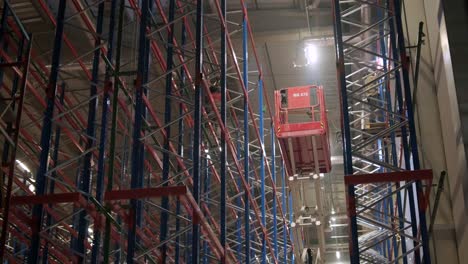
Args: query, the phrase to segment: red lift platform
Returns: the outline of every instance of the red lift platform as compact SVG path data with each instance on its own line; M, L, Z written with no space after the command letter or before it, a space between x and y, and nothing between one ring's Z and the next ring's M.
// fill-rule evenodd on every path
M285 88L275 92L275 122L276 134L278 138L285 157L286 166L290 175L311 175L316 172L325 173L331 171L330 148L328 134L328 126L325 103L324 94L322 86L308 85L310 86L302 86Z

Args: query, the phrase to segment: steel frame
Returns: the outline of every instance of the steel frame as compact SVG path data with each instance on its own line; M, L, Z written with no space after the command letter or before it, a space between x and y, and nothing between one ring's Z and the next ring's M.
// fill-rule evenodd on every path
M430 263L423 188L421 180L416 175L425 174L424 180L431 178L433 173L420 170L419 160L411 96L408 60L406 54L399 0L351 1L334 0L334 22L339 92L341 98L343 151L345 176L347 187L349 226L349 246L351 263L410 263ZM403 180L398 175L405 175ZM357 179L367 179L361 182Z
M2 48L0 74L17 82L2 82L3 92L12 91L19 103L15 107L17 121L9 131L3 122L3 145L13 143L8 157L1 162L9 167L7 188L1 190L7 206L2 211L2 246L0 261L39 263L87 262L96 263L122 262L185 263L212 263L219 259L222 263L283 263L282 259L294 259L289 229L290 205L286 206L287 184L280 152L277 158L274 147L277 143L271 126L264 127L264 122L274 118L263 87L262 72L244 2L242 21L227 21L225 0L215 1L211 17L203 14L206 3L199 1L170 0L167 7L160 0L127 1L122 0L102 1L55 1L37 0L38 4L54 28L40 36L49 38L54 31L54 46L45 51L36 46L8 1L4 1L0 42ZM214 78L219 78L221 83L221 106L220 110L209 91ZM231 37L241 30L243 42L242 58L238 58ZM35 175L20 172L15 156L19 156ZM252 109L253 90L258 88L260 109ZM262 139L271 136L272 153L267 153ZM254 67L255 81L249 81L248 65ZM70 32L83 34L83 42L77 43ZM248 52L253 52L254 63L249 63ZM242 125L245 135L237 134ZM282 171L281 180L275 178ZM282 189L276 187L281 181Z

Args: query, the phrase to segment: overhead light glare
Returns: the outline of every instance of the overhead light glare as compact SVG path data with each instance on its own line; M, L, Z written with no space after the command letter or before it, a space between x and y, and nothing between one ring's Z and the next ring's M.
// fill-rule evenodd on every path
M318 53L316 45L310 43L306 43L304 49L305 56L307 65L309 65L315 63L317 60Z
M29 173L31 172L27 166L22 162L18 160L16 160L16 161L21 168L25 171Z
M341 258L341 254L340 251L336 251L336 258L339 259Z

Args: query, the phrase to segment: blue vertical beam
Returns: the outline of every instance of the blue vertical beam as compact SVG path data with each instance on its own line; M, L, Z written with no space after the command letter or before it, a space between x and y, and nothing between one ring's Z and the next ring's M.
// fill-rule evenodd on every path
M97 167L96 190L96 199L99 203L102 202L104 190L105 157L107 138L107 133L108 113L110 109L110 91L112 84L110 80L111 74L112 74L110 65L106 65L106 69L105 76L103 96L102 102L101 121L100 140L99 145ZM117 0L112 0L111 5L109 21L109 28L107 50L107 60L111 63L113 59L113 49L115 42L114 36L115 22L115 15L117 3ZM100 251L101 239L101 232L99 227L94 225L94 239L92 247L91 263L98 263L98 259ZM101 15L101 6L105 3L100 3L98 11L98 16Z
M293 202L292 195L293 194L289 193L289 222L292 223L293 223L294 219L293 218ZM295 256L293 251L291 251L291 264L294 264L295 262ZM293 233L291 230L290 235L290 240L293 241L294 241Z
M139 30L139 46L137 74L135 89L135 114L132 139L131 176L131 188L138 188L142 186L144 174L144 167L142 165L143 160L144 148L141 138L143 118L145 110L143 105L144 87L147 80L149 57L147 40L146 35L146 31L148 23L150 5L149 0L142 0L141 8L142 12ZM142 203L138 200L130 200L131 206L129 212L130 224L128 228L127 261L130 264L134 262L133 256L134 257L137 240L136 229L141 223Z
M258 82L259 118L259 128L261 153L260 158L260 164L261 198L261 221L262 225L266 228L266 212L265 189L265 172L264 161L265 155L264 148L264 127L263 104L263 86L262 81L260 78ZM261 263L264 264L266 263L266 238L264 233L262 232L262 259Z
M272 162L271 167L272 167L271 171L274 189L273 190L273 202L272 206L273 216L273 236L274 250L275 258L278 259L278 245L277 238L278 240L277 227L277 215L276 186L276 148L275 144L276 142L274 130L274 125L275 124L271 123L271 129L270 127L271 135L271 140ZM286 243L286 241L283 242Z
M285 173L284 162L282 159L281 163L281 167L282 187L282 206L284 214L284 219L288 219L286 217L287 212L286 197L286 192ZM284 259L284 263L287 263L287 223L285 220L283 228L283 238L284 244L283 251ZM272 130L273 135L274 134L274 130Z
M227 131L226 98L226 66L227 62L226 41L226 28L221 24L221 33L220 62L221 71L220 75L221 93L221 107L220 111L221 117L222 122L225 129L221 134L221 156L220 163L221 161L220 170L221 183L220 224L220 242L224 250L222 257L221 263L226 263L226 199L227 195L226 188L226 173L227 153L226 134L223 132ZM221 0L221 8L222 16L225 21L226 18L226 0Z
M240 262L241 258L242 247L241 222L241 218L237 216L236 223L236 229L237 247L237 258ZM239 130L236 130L236 143L237 159L240 160L241 158L241 138ZM242 200L240 196L236 199L237 205L240 208L242 204ZM238 186L241 186L241 180L240 176L236 178L236 182Z
M201 158L200 160L201 152L201 125L202 119L201 112L202 92L203 70L203 16L204 0L197 0L196 27L196 51L195 55L196 59L195 64L195 74L196 82L195 80L194 125L193 148L193 191L194 199L198 205L200 202L200 182ZM199 263L200 239L200 226L196 221L192 221L192 263Z
M383 54L383 72L388 72L387 61L387 56L388 56L386 48L387 44L384 37L382 37L384 34L384 26L382 23L379 27L380 43L381 54ZM396 147L396 136L394 131L390 135L391 158L392 158L391 162L394 166L398 167L398 159ZM392 112L392 105L390 89L391 88L387 86L388 80L385 76L383 83L385 96L384 96L387 107L387 112ZM406 247L406 240L402 238L401 243L401 249L403 257L403 264L407 264ZM401 197L401 192L397 192L397 206L398 214L402 216ZM394 255L397 256L399 250L397 245L396 236L392 240ZM390 198L390 210L392 216L393 214L393 200L394 199ZM393 118L388 118L389 126L393 128L394 122ZM404 223L402 219L399 219L399 228L403 230ZM383 19L383 12L379 10L378 13L379 19ZM397 183L397 188L399 188L399 183ZM391 192L391 188L389 186L389 192ZM386 150L388 152L387 147ZM385 161L389 163L389 161Z
M100 2L98 9L98 15L96 25L96 36L93 62L92 77L90 91L90 99L88 107L88 114L86 134L86 150L89 152L85 155L84 160L83 171L81 179L80 190L89 195L91 191L91 162L93 154L91 150L95 145L96 132L95 123L98 103L97 92L97 84L99 80L99 66L101 51L99 47L101 44L101 37L103 25L104 11L104 2ZM78 253L78 258L80 262L84 262L86 253L85 244L88 234L88 227L89 223L87 219L87 213L85 210L81 210L79 214L79 219L77 247L76 249Z
M164 119L166 136L164 142L163 163L163 172L162 174L163 186L168 186L168 182L170 166L170 151L169 147L171 135L171 127L170 123L172 118L172 91L173 49L174 27L174 23L173 23L175 11L175 0L169 0L169 14L168 19L169 27L167 35L166 69L165 92L165 114ZM160 239L159 241L165 241L167 236L167 224L169 220L167 210L169 206L169 201L168 197L162 197L161 205L163 209L161 212ZM166 263L167 251L167 244L165 243L160 247L161 255L161 259L162 263Z
M203 192L206 199L209 200L210 182L209 163L209 159L207 158L205 159L204 160L204 177ZM205 239L203 242L203 264L208 264L209 262L208 256L209 254L209 250L208 243ZM209 211L209 202L207 205ZM206 215L210 212L205 212Z
M400 20L396 16L398 12L395 5L396 3L395 1L387 0L387 7L394 7L395 16L389 21L390 37L392 52L395 55L400 54L401 64L407 58L401 57L401 51L398 46L397 41L401 35L397 35L395 27L396 20ZM395 88L396 96L395 100L397 103L398 111L402 117L400 119L401 123L403 120L403 116L405 116L403 94L401 84L401 78L400 71L395 71L394 75L395 77ZM412 186L407 188L408 196L409 210L410 208L411 229L413 237L417 237L418 233L418 229L416 221L416 215L415 200ZM410 152L408 143L407 138L407 129L404 125L401 129L401 141L402 141L405 166L408 171L412 169L410 157ZM420 253L419 249L414 251L414 257L416 264L421 264ZM395 68L399 67L397 61L394 61L394 66ZM413 243L413 247L417 247L417 243L415 240ZM406 214L402 209L402 216ZM401 72L405 72L404 68Z
M18 148L21 120L24 102L26 87L30 64L32 44L32 36L24 35L19 39L20 43L18 60L22 60L23 54L23 49L25 41L28 41L28 47L26 53L26 58L22 65L23 67L21 83L18 87L19 78L15 77L12 90L15 94L19 87L19 97L15 119L15 121L11 123L11 135L13 142L11 152L9 159L8 174L7 172L8 177L6 185L5 204L2 217L3 219L0 243L0 262L3 261L6 245L6 240L9 224L10 204L13 186L13 180L15 172L15 165L17 149ZM14 103L12 107L15 107Z
M52 159L54 166L57 166L58 162L59 149L60 143L60 138L61 128L60 126L56 126L55 132L54 145L52 157ZM49 189L49 193L54 193L55 187L55 180L57 176L57 174L56 170L54 170L51 175L51 177ZM63 107L64 102L65 92L65 83L62 83L61 87L60 98L60 103ZM48 262L48 249L47 242L45 247L44 247L42 263L47 264ZM52 223L52 218L50 214L47 214L46 227L46 228L50 226L53 222ZM48 229L47 232L50 233L50 229ZM52 208L52 206L50 203L49 207Z
M117 33L116 51L115 68L113 73L114 79L112 95L112 114L111 121L110 142L108 158L108 176L106 190L111 191L113 187L114 179L115 146L116 144L116 133L118 110L118 97L120 85L116 80L119 78L120 66L121 51L122 47L123 25L123 19L125 7L125 0L119 0L119 18ZM111 222L109 218L106 218L103 251L103 263L108 264L109 262L111 242ZM125 143L126 136L124 140ZM122 164L123 167L123 161Z
M249 166L249 128L248 121L249 123L248 114L248 92L244 95L244 115L243 119L244 125L243 130L244 128L244 175L245 179L250 187ZM251 189L245 189L244 199L245 209L244 219L245 231L245 257L246 255L245 263L249 264L250 262L250 205L248 193ZM242 26L243 32L242 37L243 55L243 80L245 88L248 90L248 47L247 43L248 33L247 22L245 13L243 13L243 22Z
M5 32L5 30L7 27L7 21L9 10L9 6L7 1L4 1L2 15L0 22L0 48L1 46L5 52L7 49L7 42L4 43L3 41ZM4 70L3 72L3 70L0 70L0 85L4 84L3 83ZM3 62L3 59L0 58L0 62Z
M183 105L182 103L179 103L179 114L178 129L179 133L178 138L178 154L183 160L184 156L184 119L182 118L184 114ZM175 264L180 264L180 236L177 236L175 243L175 255L174 260ZM181 23L181 46L183 47L186 42L186 32L185 23ZM181 67L180 72L180 87L185 87L185 71ZM177 199L176 204L176 215L180 215L181 207L180 201L181 200ZM176 228L175 233L178 233L180 229L180 220L178 216L176 219ZM184 52L182 48L181 55L184 59ZM184 95L184 91L181 91L182 95ZM179 172L183 169L179 167Z
M48 168L48 160L49 154L54 106L60 61L62 45L65 11L67 0L60 0L56 21L57 23L54 41L54 47L49 81L46 92L47 100L47 104L44 116L41 137L41 150L39 162L39 167L36 176L36 187L35 185L36 195L43 195L45 192L46 175ZM39 204L34 206L32 212L32 228L31 245L28 260L28 264L34 264L39 262L40 238L39 232L41 230L43 214L43 204Z
M402 70L407 116L409 125L410 139L410 144L412 157L413 167L416 171L420 169L419 157L413 109L409 76L409 66L406 59L406 50L403 31L401 12L401 0L394 0L395 15L396 23L396 28L398 36L398 47L400 51L400 60L402 63ZM429 240L427 230L427 224L426 220L425 209L419 207L419 222L421 233L423 252L423 264L430 264ZM423 193L421 181L416 181L416 188L418 195ZM415 223L417 218L412 218ZM422 198L422 195L417 197Z
M343 38L341 22L341 15L340 11L339 0L333 0L334 18L334 30L336 54L336 64L338 75L338 81L341 98L341 111L343 114L342 122L341 126L342 130L343 154L344 162L344 171L345 175L353 175L351 141L351 135L349 123L348 102L345 76L346 76L344 61L343 42ZM350 252L350 260L351 264L359 264L359 258L358 237L357 228L357 220L355 215L351 215L349 224L350 226L351 245ZM354 193L355 189L353 185L348 185L346 190L349 199L354 199Z

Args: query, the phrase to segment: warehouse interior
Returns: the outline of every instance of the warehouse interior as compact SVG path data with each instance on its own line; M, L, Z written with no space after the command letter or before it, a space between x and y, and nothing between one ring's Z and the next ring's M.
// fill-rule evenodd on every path
M468 143L468 102L466 62L468 55L468 5L467 1L415 0L0 0L0 144L2 148L0 180L0 263L298 263L317 264L372 263L459 264L468 263L468 199L467 153ZM291 108L298 90L307 92L308 100L305 107ZM295 130L305 119L320 126L315 130ZM288 95L288 105L283 104L284 90Z

